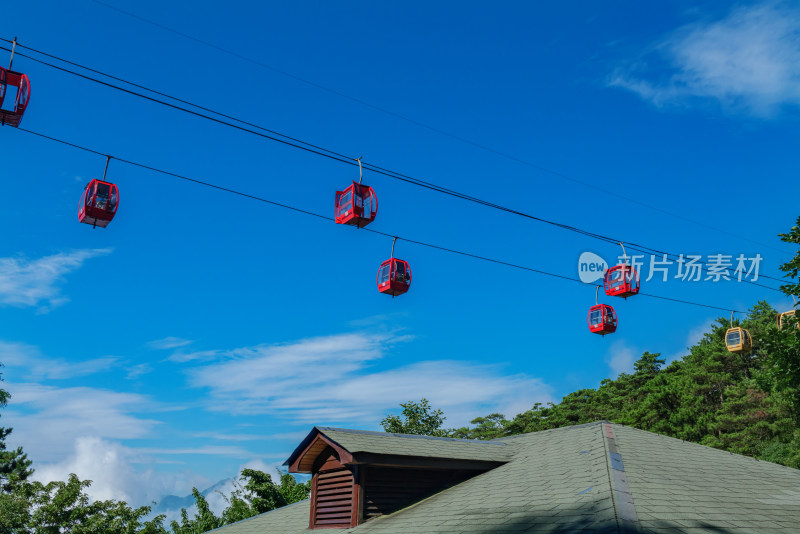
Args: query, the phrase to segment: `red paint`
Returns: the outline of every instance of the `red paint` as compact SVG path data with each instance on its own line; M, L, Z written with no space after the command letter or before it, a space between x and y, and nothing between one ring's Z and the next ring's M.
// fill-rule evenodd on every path
M603 335L615 332L617 327L617 318L615 310L611 306L603 304L598 304L590 308L587 317L587 323L591 332Z
M371 187L354 182L343 191L337 191L335 199L335 222L338 224L354 225L360 228L365 226L374 221L377 213L378 205L377 197L374 191Z
M8 70L0 67L0 107L2 107L9 86L16 88L16 94L14 104L4 109L0 109L0 124L9 125L15 127L19 126L25 110L29 102L31 92L29 78L24 74Z
M112 183L99 180L91 180L84 190L81 197L79 208L79 222L105 228L112 220L117 210L119 203L119 196L117 186Z
M411 281L411 273L409 265L406 261L395 258L390 258L382 263L379 269L377 277L377 283L379 292L395 296L402 294L408 291Z
M629 265L621 264L607 270L604 279L604 287L606 295L611 296L617 296L625 298L632 296L638 293L640 288L640 283L638 274L635 268Z

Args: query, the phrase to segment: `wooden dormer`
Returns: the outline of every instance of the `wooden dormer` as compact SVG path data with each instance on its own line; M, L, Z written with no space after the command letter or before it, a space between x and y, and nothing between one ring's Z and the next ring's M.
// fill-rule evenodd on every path
M291 473L311 473L312 483L309 529L354 527L369 519L394 512L447 488L505 463L508 451L504 444L359 431L347 431L322 427L314 429L286 462Z

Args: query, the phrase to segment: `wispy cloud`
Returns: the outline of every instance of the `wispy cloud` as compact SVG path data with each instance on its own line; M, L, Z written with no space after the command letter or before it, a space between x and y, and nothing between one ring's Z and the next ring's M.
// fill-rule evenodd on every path
M642 56L617 69L609 79L609 85L629 90L658 106L686 103L697 98L713 99L721 103L726 109L762 117L774 116L784 105L800 106L800 10L796 3L768 2L758 5L734 8L725 18L711 22L701 22L684 26L666 38L651 45Z
M201 455L228 456L242 458L248 458L254 456L254 454L240 447L230 446L202 446L204 447L184 448L176 448L172 449L166 448L142 448L137 450L142 453L165 455L190 455L188 454Z
M25 307L37 307L39 312L46 312L68 301L68 298L62 295L60 285L63 281L65 275L81 267L86 260L111 253L111 249L92 249L90 250L79 250L67 253L61 253L33 260L21 257L13 258L0 258L0 306Z
M212 400L208 408L242 414L271 413L303 423L322 424L374 425L389 412L396 412L400 402L426 397L436 406L443 409L448 417L448 424L464 424L474 417L498 410L514 415L527 409L535 402L552 400L550 388L539 379L518 373L504 374L502 367L454 360L439 360L419 362L392 369L380 369L376 364L399 339L390 335L349 334L304 340L286 345L248 347L218 352L216 362L188 369L191 386L209 388Z
M202 438L208 438L220 441L232 441L236 442L251 441L260 441L264 442L269 440L286 439L294 441L301 441L308 433L308 428L302 431L276 434L273 435L259 434L229 433L219 432L200 432L193 434L193 437Z
M147 343L148 348L155 350L168 350L186 346L192 343L194 341L171 336L162 339L151 341Z
M665 362L668 365L674 361L679 360L689 354L689 348L699 343L704 338L705 334L710 332L713 324L716 322L717 317L710 316L688 330L685 342L685 346L670 355L665 356Z
M125 378L130 380L138 378L138 377L149 373L153 371L153 367L149 364L143 363L144 364L139 364L126 368L127 374Z
M45 379L65 379L88 375L108 370L119 360L113 356L81 361L68 361L61 359L48 358L42 355L38 348L27 344L0 341L0 362L9 367L20 367L27 377L34 380Z
M639 357L639 353L623 341L619 340L612 343L609 349L605 360L611 370L614 377L618 376L621 373L632 373L634 368L634 363Z

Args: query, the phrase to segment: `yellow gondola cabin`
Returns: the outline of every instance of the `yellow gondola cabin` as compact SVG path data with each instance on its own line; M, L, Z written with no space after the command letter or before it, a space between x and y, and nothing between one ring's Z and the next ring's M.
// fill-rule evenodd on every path
M752 348L752 339L748 330L738 327L727 329L725 339L727 350L733 353L742 353L749 352Z
M778 313L777 317L778 327L780 330L785 325L789 325L789 319L796 317L796 310L792 310L782 313ZM797 322L795 326L800 329L800 322Z

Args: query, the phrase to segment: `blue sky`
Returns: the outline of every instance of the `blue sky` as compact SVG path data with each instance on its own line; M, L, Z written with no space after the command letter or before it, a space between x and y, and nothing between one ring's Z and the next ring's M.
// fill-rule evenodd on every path
M14 395L1 420L35 460L39 478L63 478L69 471L94 480L93 495L139 503L232 476L245 464L267 469L283 460L314 424L372 429L401 402L427 397L455 426L495 411L511 415L625 371L644 349L678 358L722 312L640 296L612 302L621 318L617 334L604 338L590 334L585 323L594 288L438 251L399 240L395 255L410 262L414 277L410 292L394 299L376 292L376 268L390 253L391 239L201 187L111 160L108 177L120 187L120 209L107 229L77 224L77 201L87 180L102 177L104 159L6 127L1 129L4 197L0 251L0 354L5 388ZM0 36L215 109L366 161L525 212L679 254L761 256L760 273L772 275L797 251L777 239L797 218L797 159L800 80L800 10L790 3L675 2L658 6L639 2L508 3L501 9L484 3L264 2L170 2L108 0L109 4L236 53L231 55L87 0L69 2L27 1L5 6ZM357 169L139 99L18 57L13 66L31 78L32 100L21 126L109 154L331 216L335 192L358 178ZM579 255L587 250L614 262L621 249L590 238L366 172L363 182L375 187L381 204L374 229L575 278ZM675 266L668 281L643 282L645 292L741 310L764 298L780 309L792 305L779 293L745 283L675 281Z

